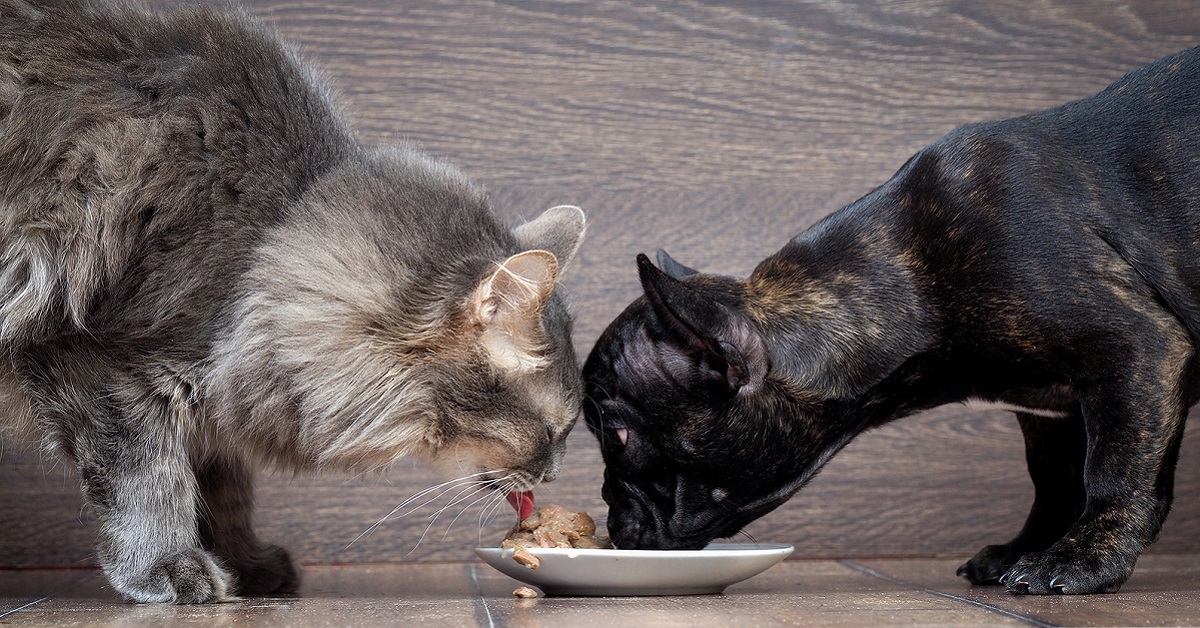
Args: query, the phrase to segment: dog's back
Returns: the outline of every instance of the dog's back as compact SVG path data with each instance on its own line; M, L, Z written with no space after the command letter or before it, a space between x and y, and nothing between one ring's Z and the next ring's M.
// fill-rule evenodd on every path
M1040 112L1006 120L962 126L919 153L893 179L858 203L894 202L902 210L885 218L893 229L904 228L918 234L911 255L936 262L936 288L925 291L952 319L952 326L977 332L992 330L995 336L1021 336L1024 344L1047 346L1071 343L1048 328L1065 327L1084 334L1104 312L1095 310L1098 302L1160 304L1186 328L1194 343L1200 340L1200 147L1200 47L1161 59L1131 73L1099 94ZM1030 321L1043 321L1047 326L1039 331ZM974 301L980 307L961 307Z
M584 365L585 386L595 403L585 407L589 427L599 438L606 462L605 487L609 529L618 547L694 547L731 534L787 499L851 438L864 430L937 405L980 399L1017 412L1036 498L1025 527L1009 543L987 546L958 571L974 583L1003 583L1014 593L1084 593L1116 591L1129 576L1140 552L1156 537L1173 499L1173 474L1189 406L1198 399L1196 347L1200 335L1200 49L1191 49L1140 68L1096 96L1009 120L962 126L921 151L884 184L795 237L744 280L703 274L669 276L641 257L638 268L646 296L634 302L606 329Z

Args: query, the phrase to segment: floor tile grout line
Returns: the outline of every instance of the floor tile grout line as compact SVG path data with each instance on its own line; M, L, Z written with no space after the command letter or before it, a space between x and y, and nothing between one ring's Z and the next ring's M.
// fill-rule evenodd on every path
M855 561L847 559L840 559L839 564L868 575L896 584L913 588L922 592L946 598L976 606L992 612L1007 616L1041 628L1059 628L1058 624L1051 623L1034 617L966 597L952 594L920 586L883 573Z
M10 609L0 614L0 621L10 616L42 602L52 599L55 595L51 594L28 602L18 607Z
M10 616L41 603L52 599L70 590L95 577L99 574L98 570L90 572L53 593L44 596L30 601L22 605L0 613L0 621Z
M478 579L478 569L476 564L471 564L467 566L469 567L471 579L475 587L475 592L477 593L479 601L485 611L488 628L495 628L496 624L492 616L490 608L484 595Z

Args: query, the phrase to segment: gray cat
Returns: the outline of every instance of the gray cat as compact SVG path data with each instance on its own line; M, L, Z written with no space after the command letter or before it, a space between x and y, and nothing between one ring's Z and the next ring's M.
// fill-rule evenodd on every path
M259 542L251 528L252 468L376 470L405 455L417 455L508 494L523 493L558 473L567 434L580 414L580 384L567 309L553 288L584 235L583 215L576 207L558 207L511 231L497 223L484 194L454 169L408 148L370 149L357 144L321 79L265 27L243 15L189 7L162 16L119 5L0 1L0 350L0 390L7 427L30 431L78 465L85 500L99 521L98 559L113 587L131 601L187 603L297 590L298 574L285 550Z

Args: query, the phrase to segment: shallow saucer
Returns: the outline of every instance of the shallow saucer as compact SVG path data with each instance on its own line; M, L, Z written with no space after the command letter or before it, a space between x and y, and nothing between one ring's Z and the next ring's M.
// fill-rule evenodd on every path
M793 546L777 544L715 544L701 550L618 550L535 548L527 550L541 561L537 570L529 569L512 559L513 549L476 548L475 553L490 565L508 576L539 588L547 595L574 596L646 596L712 594L721 593L726 587L756 575L775 565L793 552Z

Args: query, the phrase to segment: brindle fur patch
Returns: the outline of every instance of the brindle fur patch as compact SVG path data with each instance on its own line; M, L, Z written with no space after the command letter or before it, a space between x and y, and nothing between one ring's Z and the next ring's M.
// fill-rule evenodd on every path
M665 274L638 258L644 293L605 330L585 363L586 417L604 452L609 531L618 547L695 548L735 532L788 499L854 436L871 427L941 404L980 400L1012 407L1024 434L1035 499L1024 528L1009 543L987 546L958 571L975 584L1003 583L1013 593L1088 593L1116 591L1127 578L1139 554L1158 534L1173 497L1173 475L1188 409L1200 399L1200 368L1195 351L1200 326L1200 47L1146 65L1095 96L1012 119L960 127L918 153L883 185L798 235L744 279L697 274L660 253Z

